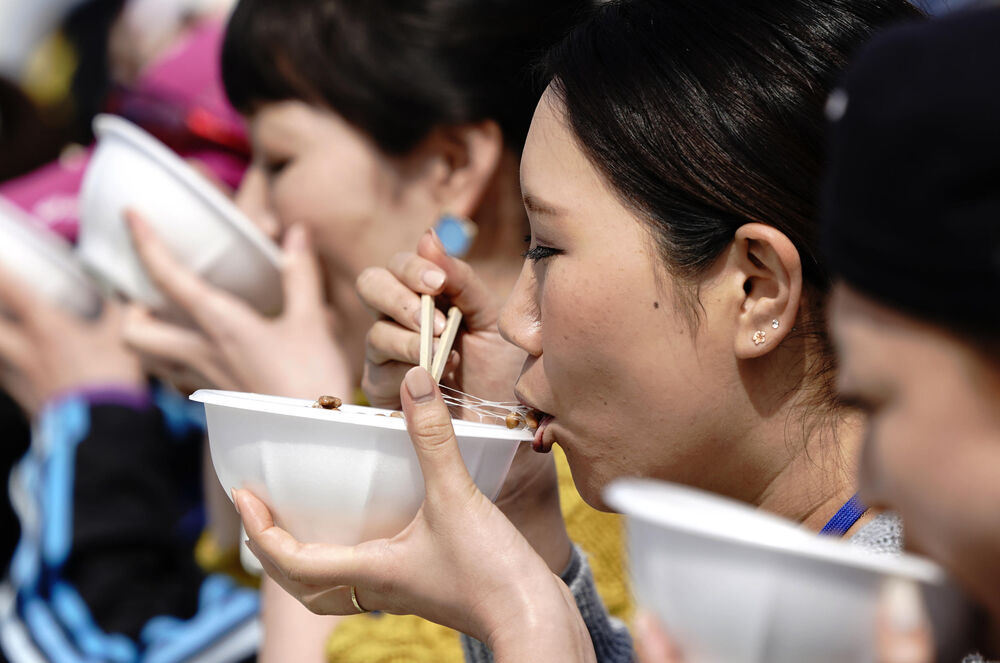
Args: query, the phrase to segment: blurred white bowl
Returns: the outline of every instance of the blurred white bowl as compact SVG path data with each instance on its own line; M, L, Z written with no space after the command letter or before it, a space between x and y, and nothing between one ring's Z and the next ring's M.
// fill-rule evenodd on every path
M605 492L606 503L627 516L629 555L633 584L639 603L655 613L684 652L686 663L836 663L875 661L876 614L881 583L888 576L907 578L920 584L933 612L948 611L957 604L942 568L925 559L909 555L878 556L838 539L816 535L783 518L722 497L678 485L647 480L629 479L614 482ZM949 643L937 643L943 650Z
M118 117L102 114L93 121L98 143L84 178L80 198L81 223L78 252L85 265L116 290L156 310L167 312L173 310L152 284L134 250L123 212L131 208L142 214L179 261L216 286L242 297L266 316L280 312L282 300L279 272L281 252L224 194L168 148L134 124Z
M97 286L84 271L71 246L60 237L44 229L35 219L6 199L0 196L0 265L14 276L37 290L42 296L72 312L84 317L96 317L101 309L101 294Z
M339 412L313 408L310 401L245 393L208 390L198 390L190 398L205 404L212 461L223 488L229 493L232 488L248 488L269 506L278 524L302 541L349 545L398 533L412 520L424 498L424 486L420 467L402 419L376 416L390 411L344 404ZM519 443L532 439L531 431L457 420L453 422L463 458L477 487L491 500L497 497Z

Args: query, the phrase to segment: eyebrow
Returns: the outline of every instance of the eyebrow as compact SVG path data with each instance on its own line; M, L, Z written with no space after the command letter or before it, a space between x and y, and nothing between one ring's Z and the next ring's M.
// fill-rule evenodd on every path
M523 195L523 204L527 210L539 214L556 216L560 215L564 212L557 207L547 203L530 194Z

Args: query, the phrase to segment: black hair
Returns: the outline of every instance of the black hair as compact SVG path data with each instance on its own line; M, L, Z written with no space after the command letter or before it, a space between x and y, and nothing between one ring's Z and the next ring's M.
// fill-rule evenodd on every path
M878 30L899 20L920 18L922 14L905 0L619 0L606 3L549 53L544 65L554 93L563 104L569 124L583 151L625 204L647 223L667 270L682 284L695 284L732 242L736 230L748 221L772 225L789 237L800 254L806 286L827 293L831 280L818 255L818 203L825 144L824 104L852 54ZM819 376L821 402L832 402L833 357L819 301L797 321L797 335L819 338L824 352L808 374ZM693 326L697 324L696 293L690 310Z
M904 0L623 0L607 3L550 53L545 67L582 148L626 203L652 225L661 252L673 274L694 279L711 265L731 241L738 226L755 221L772 225L791 238L800 253L807 282L827 288L830 280L817 254L818 197L825 142L824 104L852 54L879 29L899 20L923 15Z
M229 21L222 54L223 81L231 103L242 112L250 115L263 103L296 99L329 107L372 138L386 154L403 154L411 150L436 127L493 119L500 125L506 144L519 155L542 87L529 66L565 35L594 3L590 0L266 0L241 0Z

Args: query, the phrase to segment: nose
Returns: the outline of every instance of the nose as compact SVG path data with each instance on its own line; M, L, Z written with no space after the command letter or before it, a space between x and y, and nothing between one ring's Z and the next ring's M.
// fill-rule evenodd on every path
M234 197L237 206L266 236L275 241L280 235L280 223L271 208L269 196L269 187L266 175L258 166L252 165L247 171Z
M537 296L537 281L532 263L526 260L516 283L501 312L498 326L501 335L505 340L527 352L531 356L539 356L542 351L542 329L541 314Z

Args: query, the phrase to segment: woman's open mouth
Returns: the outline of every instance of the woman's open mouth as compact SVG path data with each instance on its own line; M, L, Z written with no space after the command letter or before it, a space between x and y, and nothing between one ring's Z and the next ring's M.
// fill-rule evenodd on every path
M515 389L515 395L518 401L528 409L525 417L528 427L534 429L534 438L532 444L533 450L540 453L547 453L551 451L552 443L551 439L546 441L544 435L545 431L553 419L553 416L535 407L531 402Z
M535 409L533 413L538 423L534 433L534 438L532 444L533 450L540 453L547 453L551 451L552 443L551 439L546 442L544 438L544 432L553 419L551 415Z

